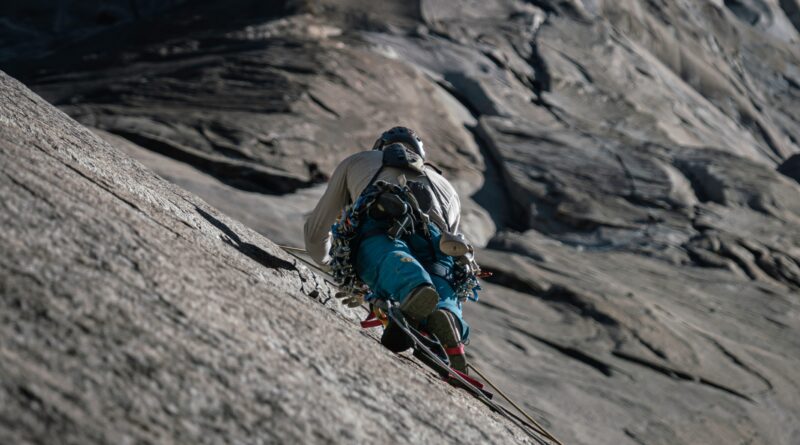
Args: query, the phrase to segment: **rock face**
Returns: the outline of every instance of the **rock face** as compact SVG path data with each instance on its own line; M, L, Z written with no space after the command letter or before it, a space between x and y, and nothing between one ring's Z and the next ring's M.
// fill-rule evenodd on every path
M0 443L292 443L371 442L438 443L462 440L473 442L526 442L522 432L503 421L468 396L440 382L407 359L387 353L371 336L359 335L354 314L319 303L330 296L331 287L267 239L219 213L198 198L169 183L115 149L4 74L0 72L0 224L0 296Z
M556 434L571 444L704 443L797 444L800 440L800 380L798 376L800 316L800 145L800 4L795 0L704 1L580 0L526 2L519 0L380 2L358 0L261 2L237 0L221 5L189 0L138 19L134 15L105 30L86 24L65 36L61 46L3 53L0 66L106 140L264 235L283 243L299 244L302 215L312 208L335 164L349 153L368 148L381 130L400 123L418 129L432 158L458 186L465 204L464 230L481 247L479 260L494 274L479 304L465 308L475 329L471 357L548 423ZM31 42L47 42L48 32L27 22ZM76 24L91 13L70 10ZM16 11L4 11L10 24Z

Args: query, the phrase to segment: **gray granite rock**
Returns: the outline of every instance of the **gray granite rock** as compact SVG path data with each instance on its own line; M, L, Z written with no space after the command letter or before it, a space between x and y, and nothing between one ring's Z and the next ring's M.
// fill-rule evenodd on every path
M465 307L475 332L469 354L569 444L739 443L792 445L800 441L797 370L800 323L800 186L796 169L800 148L800 25L797 0L673 1L519 0L380 2L349 0L266 2L235 0L225 3L185 2L146 19L127 18L111 28L81 25L55 49L37 44L3 54L0 65L61 109L149 167L257 231L281 243L299 244L299 224L339 159L370 146L380 130L402 123L420 131L432 158L459 189L465 205L465 232L483 248L478 259L494 273L479 304ZM52 38L34 21L26 21L9 42ZM18 23L16 11L4 10L2 23ZM495 436L476 440L503 442Z

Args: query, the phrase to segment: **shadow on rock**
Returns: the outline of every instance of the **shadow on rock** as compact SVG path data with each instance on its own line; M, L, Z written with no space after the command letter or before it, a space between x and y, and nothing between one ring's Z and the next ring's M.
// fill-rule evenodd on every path
M223 223L198 207L194 207L196 211L211 224L225 234L227 238L222 239L240 252L265 267L275 269L296 270L295 266L290 262L279 258L271 254L257 246L247 242L243 242L236 233Z

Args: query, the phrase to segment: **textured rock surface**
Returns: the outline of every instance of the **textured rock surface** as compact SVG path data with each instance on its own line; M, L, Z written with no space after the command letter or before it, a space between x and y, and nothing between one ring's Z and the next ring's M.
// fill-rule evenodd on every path
M284 443L379 442L435 443L463 441L526 442L520 430L497 418L479 403L424 372L413 361L385 352L371 336L360 335L353 314L319 304L331 294L329 286L262 236L224 216L194 196L169 183L116 150L4 74L0 72L0 250L0 441L4 443Z
M207 2L186 2L143 19L128 18L107 31L86 24L81 39L66 34L60 47L5 54L0 66L119 148L263 234L281 242L299 244L302 215L312 207L334 165L347 154L369 147L379 130L400 123L419 129L432 157L458 185L466 203L465 229L483 248L480 259L495 274L480 303L466 308L476 334L469 352L569 444L696 443L797 444L800 440L798 363L800 330L800 121L800 8L796 0L665 1L621 0L521 1L517 0L385 2L360 0L263 2L237 0L220 7ZM31 34L47 32L26 24Z

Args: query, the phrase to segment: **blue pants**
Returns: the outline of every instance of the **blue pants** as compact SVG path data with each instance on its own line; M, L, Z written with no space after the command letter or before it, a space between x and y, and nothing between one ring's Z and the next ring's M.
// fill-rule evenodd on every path
M429 224L433 242L428 241L422 234L415 234L394 240L383 234L369 236L360 240L357 253L356 268L358 275L378 297L401 303L415 287L426 284L435 287L440 297L437 307L452 312L460 322L462 339L467 340L469 333L469 326L462 318L462 305L450 283L443 278L430 273L425 267L437 263L451 271L454 264L453 258L442 253L439 249L440 230L433 224ZM360 225L359 232L363 234L386 228L387 223L368 218Z

